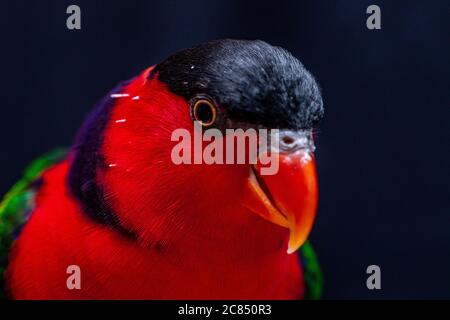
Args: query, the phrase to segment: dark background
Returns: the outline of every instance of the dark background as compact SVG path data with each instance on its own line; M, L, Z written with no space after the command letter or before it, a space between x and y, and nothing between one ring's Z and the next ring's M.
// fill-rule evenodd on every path
M325 298L450 298L450 78L450 1L244 1L240 0L218 1L21 1L2 3L0 12L1 58L1 138L0 194L4 193L20 176L21 170L35 157L58 146L70 145L76 132L90 108L119 81L129 78L180 49L197 43L219 38L261 39L286 48L299 58L316 77L322 88L327 115L319 132L317 153L321 195L318 219L311 236L325 273ZM382 291L369 291L366 287L366 267L371 264L380 265L382 273ZM71 31L66 28L66 9L69 4L80 5L82 13L82 31ZM380 5L382 13L382 30L371 31L366 28L366 7L371 4Z

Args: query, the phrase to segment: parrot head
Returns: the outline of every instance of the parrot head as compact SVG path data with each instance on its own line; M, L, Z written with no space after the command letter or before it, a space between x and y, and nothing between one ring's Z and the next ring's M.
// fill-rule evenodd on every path
M86 121L74 148L70 179L71 192L79 199L90 216L135 237L144 245L157 245L169 251L178 242L208 243L210 249L249 245L264 250L284 247L290 253L296 251L306 239L312 227L317 209L318 191L314 154L313 131L323 116L323 106L320 90L314 78L297 59L284 49L272 46L262 41L218 40L199 45L179 52L112 91ZM192 164L173 163L173 149L179 141L174 141L173 134L180 129L194 137L199 128L194 124L198 122L203 130L213 129L224 134L215 139L226 145L227 129L277 129L277 148L270 148L267 152L278 164L276 174L263 175L264 164L259 163L194 163L195 138L182 153L191 153ZM201 140L201 148L205 148L213 141Z

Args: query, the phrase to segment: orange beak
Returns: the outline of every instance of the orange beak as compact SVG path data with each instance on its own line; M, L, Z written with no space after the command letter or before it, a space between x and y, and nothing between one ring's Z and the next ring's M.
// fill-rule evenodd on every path
M291 153L276 153L272 152L271 157L279 161L279 165L278 172L273 175L261 175L261 164L252 166L248 182L250 194L246 201L245 206L262 217L276 224L289 229L288 255L295 252L306 240L311 230L316 215L318 200L318 187L314 155L307 149L302 149Z

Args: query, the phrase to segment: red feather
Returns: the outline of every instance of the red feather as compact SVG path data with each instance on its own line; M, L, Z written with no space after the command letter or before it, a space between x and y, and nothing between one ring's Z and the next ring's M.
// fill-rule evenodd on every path
M302 297L304 288L301 268L296 255L286 255L288 236L287 230L261 218L240 205L245 194L248 167L241 165L174 165L170 159L171 149L177 142L170 142L173 129L185 128L192 132L193 126L187 101L169 92L166 86L156 78L147 81L150 68L126 87L124 93L130 96L117 99L106 130L101 150L107 165L106 169L99 172L97 177L104 189L108 205L116 212L121 225L137 234L137 240L127 238L114 229L97 223L83 213L81 207L71 195L66 184L71 159L49 170L44 176L44 184L39 193L33 214L14 247L7 273L8 283L13 297L19 299L294 299ZM69 290L66 285L67 276L66 270L69 265L78 265L81 269L81 290Z

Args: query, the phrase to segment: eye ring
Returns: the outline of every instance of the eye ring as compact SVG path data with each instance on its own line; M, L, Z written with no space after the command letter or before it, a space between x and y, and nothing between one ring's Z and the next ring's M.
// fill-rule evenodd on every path
M192 117L194 121L200 122L203 127L208 127L212 125L216 122L217 116L217 109L215 104L210 99L203 97L193 100L192 109Z

